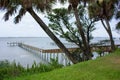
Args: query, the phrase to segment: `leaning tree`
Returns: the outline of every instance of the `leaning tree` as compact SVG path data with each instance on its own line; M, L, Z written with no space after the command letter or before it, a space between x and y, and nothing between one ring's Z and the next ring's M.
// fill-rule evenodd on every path
M47 18L48 18L50 22L49 26L53 31L56 35L58 35L63 38L67 40L69 42L76 44L78 47L75 52L73 50L73 53L76 53L72 55L75 57L80 61L84 61L85 60L84 55L85 54L81 54L84 52L83 40L82 42L81 35L80 36L79 31L77 27L75 18L73 13L69 13L69 11L67 9L63 8L62 8L57 9L59 8L55 9L50 13L48 14ZM82 27L83 26L84 26L83 29L84 32L88 42L89 47L90 49L90 41L92 38L91 32L94 30L95 30L94 24L95 22L95 20L89 19L88 15L87 17L87 12L83 6L81 5L80 4L78 11L79 11L79 15Z
M9 20L9 17L15 15L13 14L17 14L17 16L15 16L14 22L17 23L19 23L24 15L26 14L26 12L30 13L31 15L40 26L48 35L58 46L58 47L62 49L62 50L66 55L74 64L79 62L77 60L73 58L71 54L68 50L63 44L51 31L48 27L37 14L34 10L36 10L40 12L49 12L51 10L52 4L56 2L56 0L0 0L0 10L2 10L6 11L5 15L4 16L5 21Z
M89 46L87 39L83 30L83 27L80 20L78 8L79 4L82 3L80 4L84 3L85 6L87 1L92 1L90 0L59 0L63 2L66 1L68 1L69 4L68 9L71 13L71 10L74 14L76 20L76 24L80 35L81 37L82 42L83 44L84 52L83 52L87 59L88 60L89 60L93 57L92 56Z

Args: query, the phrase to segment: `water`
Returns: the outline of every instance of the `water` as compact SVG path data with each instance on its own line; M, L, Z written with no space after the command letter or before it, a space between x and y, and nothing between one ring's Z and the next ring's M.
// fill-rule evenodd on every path
M11 62L15 61L14 60L18 63L19 61L21 65L26 66L28 63L29 65L33 64L34 61L36 61L36 63L45 62L43 61L39 58L39 56L34 55L34 54L23 49L17 46L11 47L6 43L9 42L15 42L15 41L19 42L23 42L27 44L28 44L41 48L50 48L49 40L50 42L53 41L48 38L0 38L0 60L5 60L5 59L10 61Z
M21 65L26 66L28 65L26 64L32 65L35 60L36 63L40 63L40 62L44 63L45 62L41 60L39 56L34 55L34 54L23 49L17 46L11 47L6 43L9 42L22 42L26 44L27 44L43 49L53 49L58 48L55 44L51 39L46 37L42 37L36 38L37 37L33 38L29 37L30 38L5 38L1 37L0 40L0 61L3 60L10 60L8 61L13 62L15 60L18 64L18 61ZM76 47L76 46L72 44L68 44L65 40L62 39L62 40L67 47ZM103 38L96 38L91 42L96 42L102 39ZM119 39L115 39L116 43L115 41L116 44L120 44L120 40Z
M53 49L58 48L55 44L50 38L46 37L38 37L40 38L34 37L35 38L31 37L23 38L16 37L18 38L10 37L8 38L2 37L0 39L0 61L3 60L9 60L11 62L15 61L17 63L19 62L21 65L26 66L27 66L28 63L30 66L34 63L34 61L37 63L46 63L40 59L40 56L36 55L31 52L29 52L17 46L13 46L12 48L9 44L6 43L13 42L20 42L31 45L35 47L37 47L43 49ZM67 42L66 42L63 40L61 40L65 42L65 44L67 44ZM69 45L65 45L68 46L69 46Z

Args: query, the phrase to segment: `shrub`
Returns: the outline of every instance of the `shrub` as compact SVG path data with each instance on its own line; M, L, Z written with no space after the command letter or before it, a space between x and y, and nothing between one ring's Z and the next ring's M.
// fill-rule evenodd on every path
M10 63L6 60L4 61L0 61L0 68L3 68L11 66L10 65Z
M39 63L41 64L36 64L36 62L33 63L32 67L28 67L30 66L28 64L27 68L24 67L19 64L21 63L16 64L15 61L11 63L6 60L4 61L0 61L0 80L4 80L4 78L8 78L20 76L26 76L24 75L39 73L46 72L50 71L54 69L63 67L64 66L58 63L58 59L51 59L51 62L49 64L45 64Z
M56 59L51 58L50 61L49 65L52 67L54 68L52 69L61 68L64 66L61 64L59 64L57 56Z

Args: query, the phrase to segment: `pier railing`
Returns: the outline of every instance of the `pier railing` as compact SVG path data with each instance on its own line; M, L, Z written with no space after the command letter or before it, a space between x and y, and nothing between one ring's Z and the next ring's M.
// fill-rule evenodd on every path
M41 49L37 47L32 46L27 44L15 42L11 43L7 43L12 46L16 46L16 45L28 51L32 52L40 57L43 61L48 62L50 62L51 58L56 59L57 58L59 63L64 65L71 64L73 63L69 60L61 49ZM94 52L95 51L102 50L102 52L111 52L111 48L110 45L97 45L99 46L94 45L96 46L91 46L91 50ZM68 48L69 51L72 52L76 50L76 49L80 49L76 47L77 48ZM116 47L120 48L120 45L116 45Z
M52 49L46 50L35 47L33 47L33 46L22 43L19 43L18 46L26 50L34 53L34 54L39 56L41 60L42 59L44 62L48 62L47 63L51 61L51 57L53 59L57 59L59 63L65 65L65 66L69 64L73 64L72 63L66 56L62 51L61 49Z
M17 45L21 42L8 42L6 43L10 46L19 46Z

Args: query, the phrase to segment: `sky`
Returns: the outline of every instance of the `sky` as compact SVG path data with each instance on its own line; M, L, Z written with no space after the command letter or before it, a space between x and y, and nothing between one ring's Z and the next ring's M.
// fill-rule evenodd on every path
M0 11L0 37L48 37L48 36L35 21L28 12L27 14L26 12L26 14L18 24L14 24L14 20L12 16L6 23L3 18L4 14L5 13ZM94 37L108 37L108 34L107 33L100 22L96 23L96 30L93 32L92 33ZM120 37L120 33L119 35L115 29L115 26L117 22L116 20L113 20L109 23L111 23L112 29L113 37ZM49 23L49 20L43 16L44 15L39 13L40 18L47 24ZM57 6L59 5L58 3Z
M26 13L26 14L18 24L14 24L14 19L12 18L14 17L10 18L6 23L3 18L4 14L2 11L0 14L0 37L47 37L46 33L44 32L31 16L29 13ZM43 21L48 22L47 18L46 20L42 15L40 15L43 20Z

